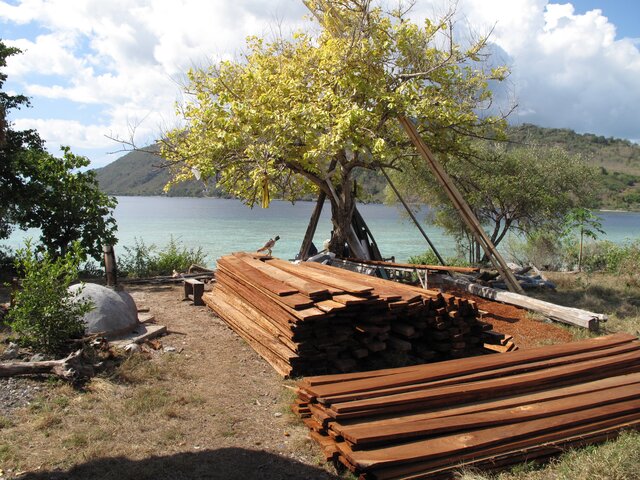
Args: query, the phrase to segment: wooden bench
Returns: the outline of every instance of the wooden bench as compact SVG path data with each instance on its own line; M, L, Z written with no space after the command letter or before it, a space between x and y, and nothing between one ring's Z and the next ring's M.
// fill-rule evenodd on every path
M193 304L197 306L203 306L204 304L202 297L204 290L204 283L196 279L184 279L183 283L184 285L184 300L188 299L191 294L193 297Z

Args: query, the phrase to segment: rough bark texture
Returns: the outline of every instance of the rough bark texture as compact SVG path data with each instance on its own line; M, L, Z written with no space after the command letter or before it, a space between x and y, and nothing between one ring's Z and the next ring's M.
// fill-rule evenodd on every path
M79 350L60 360L33 362L8 362L0 363L0 377L4 377L20 375L47 374L52 374L57 376L66 380L74 380L80 377L92 375L94 370L92 365L83 364L82 359L82 350Z

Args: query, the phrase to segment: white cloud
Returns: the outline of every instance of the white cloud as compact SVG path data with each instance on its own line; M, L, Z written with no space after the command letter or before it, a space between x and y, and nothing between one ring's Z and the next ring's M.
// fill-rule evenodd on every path
M293 0L280 0L276 2L249 1L159 0L116 0L109 2L90 0L71 2L64 0L22 0L15 6L0 1L0 19L19 24L33 22L49 33L40 35L35 39L18 39L8 42L24 50L23 54L10 58L7 72L12 79L21 81L22 91L33 98L34 107L39 98L102 106L108 116L92 125L53 119L16 121L16 125L27 125L38 130L50 144L77 144L84 148L99 148L105 144L104 133L127 139L132 125L142 122L136 129L136 134L150 140L160 134L160 125L174 123L174 102L181 92L177 80L191 66L205 64L210 60L233 57L243 45L245 37L252 34L267 34L282 19L286 29L298 26L305 11L301 1Z
M56 119L50 111L45 116L48 120L15 120L17 124L38 128L42 135L55 146L62 143L88 148L110 148L104 134L127 137L131 125L143 122L136 130L140 138L151 139L160 133L160 125L174 123L173 103L181 93L176 81L192 64L201 65L212 59L233 58L242 47L247 35L267 35L280 27L285 32L304 26L302 17L307 12L300 0L211 0L77 0L21 0L15 5L0 0L0 21L23 25L38 25L40 34L34 38L13 39L11 43L26 51L23 55L12 57L7 70L11 79L20 83L9 87L32 96L35 114L39 98L91 105L105 113L102 117L83 118L76 121ZM634 106L640 104L640 56L637 40L616 38L615 27L597 9L578 16L570 3L550 3L546 0L458 0L461 31L466 21L472 24L471 31L486 32L495 26L491 40L503 51L513 70L512 81L517 97L520 119L548 126L567 127L601 134L637 138ZM414 18L446 10L447 0L424 0L416 5Z
M90 125L86 125L74 120L48 119L18 119L13 122L16 130L36 129L42 137L46 139L48 144L47 146L50 151L55 152L62 145L72 145L79 148L105 148L113 145L113 142L106 137L109 132L109 126Z
M515 119L547 126L570 128L580 131L627 138L637 137L637 106L640 102L640 53L636 40L628 38L616 38L616 27L597 9L578 15L571 3L555 3L544 0L498 0L491 2L480 0L461 0L460 7L467 19L472 19L487 28L495 24L492 39L509 57L513 73L511 79L515 90L519 108Z

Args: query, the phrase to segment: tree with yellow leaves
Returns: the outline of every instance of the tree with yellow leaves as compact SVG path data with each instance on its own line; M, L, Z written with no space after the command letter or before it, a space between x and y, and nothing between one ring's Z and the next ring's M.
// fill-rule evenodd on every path
M482 118L478 113L491 103L490 80L503 80L508 72L504 67L488 68L485 61L486 38L476 39L464 48L453 40L453 18L451 14L437 21L427 19L421 26L408 20L406 10L386 11L367 0L307 0L306 4L314 15L309 22L319 24L319 28L270 41L255 37L247 39L247 51L243 58L189 71L186 91L190 100L179 108L186 125L168 133L163 143L162 155L172 162L176 180L191 178L195 172L205 178L217 177L219 186L252 206L257 203L266 208L273 195L292 201L310 193L324 192L331 203L333 230L330 249L339 252L345 243L353 244L351 220L356 200L353 174L356 169L402 168L403 163L414 158L415 152L397 122L398 114L416 119L421 133L437 154L453 155L468 148L468 139L501 130L503 119L488 115Z

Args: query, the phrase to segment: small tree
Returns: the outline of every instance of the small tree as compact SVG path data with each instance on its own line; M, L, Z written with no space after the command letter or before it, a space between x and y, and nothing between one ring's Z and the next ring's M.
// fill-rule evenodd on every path
M14 129L12 124L6 120L6 115L10 110L29 106L29 99L23 95L11 95L1 90L8 76L0 70L0 239L7 237L13 228L38 228L42 230L41 240L46 250L55 255L64 255L73 241L79 240L84 252L99 260L101 254L101 243L115 243L116 224L112 214L116 204L115 197L110 197L101 192L94 171L80 171L89 165L89 160L71 153L68 147L62 147L63 155L60 159L48 153L44 148L44 143L36 131L32 130L19 131ZM0 69L6 66L6 59L21 52L17 49L7 46L0 40Z
M547 148L531 146L508 149L503 144L487 145L476 144L473 153L449 158L444 165L481 223L485 226L494 245L499 245L510 232L516 231L526 234L542 229L561 231L564 223L564 217L571 208L588 203L595 190L595 170L587 165L577 156L571 155L559 148ZM434 221L456 239L460 249L469 255L469 262L484 262L483 253L445 193L430 173L421 168L407 165L403 171L395 174L398 185L413 198L427 203L435 210Z
M117 241L115 234L117 227L112 212L117 203L115 197L109 197L100 190L94 171L81 169L89 166L90 162L86 157L73 154L68 147L62 147L63 157L56 157L45 152L29 151L24 154L30 158L34 174L30 179L30 189L35 193L35 197L28 209L22 208L16 215L17 222L28 228L39 228L42 232L40 240L48 252L53 255L65 255L73 242L78 241L84 253L92 256L97 260L101 259L103 245L114 245Z
M47 252L39 256L32 248L31 242L27 241L26 246L16 252L16 269L23 274L22 287L15 295L14 304L9 313L9 324L14 331L22 344L47 353L57 353L63 351L68 344L68 340L82 335L84 331L83 316L93 308L91 302L78 299L80 291L70 292L67 288L77 279L79 266L83 256L82 248L78 242L74 242L70 250L63 256L53 257Z
M578 271L582 271L583 251L583 244L585 236L595 240L599 234L604 234L601 219L590 210L582 207L571 210L566 216L565 221L565 235L569 236L576 230L578 231L579 239Z

